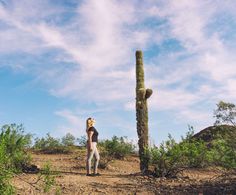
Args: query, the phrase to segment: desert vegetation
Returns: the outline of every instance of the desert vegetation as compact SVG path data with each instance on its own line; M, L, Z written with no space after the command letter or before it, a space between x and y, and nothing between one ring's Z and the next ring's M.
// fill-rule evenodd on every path
M34 150L42 153L46 153L50 154L57 153L69 153L70 151L70 147L73 146L74 146L75 141L75 137L69 133L60 139L52 137L48 132L47 135L44 137L40 138L36 138L33 147Z
M236 169L236 128L235 124L236 116L236 108L234 104L221 101L217 104L217 108L214 112L214 116L216 119L214 126L207 128L195 135L194 132L193 127L190 126L188 131L185 137L182 137L182 140L178 143L173 139L171 135L168 136L168 140L161 143L159 147L146 148L146 154L150 160L150 165L154 166L154 175L158 177L176 177L178 173L182 171L187 168L200 168L212 166L219 166L226 169Z
M14 188L10 183L10 179L14 176L12 175L22 171L26 164L28 164L30 160L30 156L27 152L26 150L29 146L31 142L31 135L29 134L24 134L23 127L24 126L20 125L13 124L11 125L5 125L1 128L0 141L0 194L13 194L14 192Z
M177 177L177 174L187 168L202 168L215 166L219 166L223 168L230 169L236 169L236 148L231 144L234 141L230 138L231 141L224 137L220 136L213 140L212 140L210 144L206 142L200 138L194 137L194 132L191 128L186 137L182 137L181 143L177 143L169 134L169 140L165 141L158 147L153 147L148 149L147 154L150 159L150 163L154 168L154 175L158 177ZM218 127L221 128L222 126Z

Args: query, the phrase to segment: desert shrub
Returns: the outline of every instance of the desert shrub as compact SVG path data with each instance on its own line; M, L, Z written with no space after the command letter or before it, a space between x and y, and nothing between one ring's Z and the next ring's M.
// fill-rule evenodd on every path
M47 154L58 153L67 153L69 152L68 148L64 147L60 141L60 139L53 138L48 132L45 138L44 137L40 138L36 138L35 141L33 148L43 153L49 153Z
M124 157L130 154L133 154L135 150L135 147L132 142L129 142L126 137L121 137L113 136L111 140L104 140L99 142L99 146L100 156L101 156L99 164L99 168L103 168L103 169L107 167L109 163L115 159L124 159Z
M61 142L64 146L74 146L75 144L76 139L72 134L68 133L66 135L62 137Z
M106 140L99 143L100 146L104 148L104 149L107 153L110 156L117 159L122 159L126 156L130 154L134 153L135 147L130 141L129 143L126 137L121 137L113 136L111 140Z
M7 167L5 166L8 161L8 157L6 153L6 144L4 140L1 140L0 145L0 194L9 195L7 194L12 194L14 190L13 186L10 183L10 179L11 179L13 174L13 170L9 168L5 168Z
M147 149L146 154L149 157L151 166L154 166L154 174L158 177L176 177L178 173L187 168L196 167L203 167L208 165L209 159L209 155L207 152L207 148L206 144L202 141L191 139L194 132L190 129L187 134L185 138L182 137L182 142L178 143L172 138L170 133L167 141L161 143L159 147L155 147Z
M193 137L194 133L193 127L190 126L185 138L183 137L182 136L182 140L178 145L178 146L183 154L184 159L189 167L192 168L199 168L207 166L209 164L209 160L208 147L207 143L200 139L198 140Z
M1 150L5 150L5 155L4 159L5 167L8 168L12 168L16 170L21 170L23 166L29 163L30 159L29 153L28 155L26 151L26 150L30 145L32 136L29 134L24 134L24 130L22 125L19 125L13 124L11 125L4 125L1 130L0 139Z
M14 188L10 183L10 179L11 179L13 175L13 171L10 169L5 169L5 168L1 163L0 165L0 194L3 195L10 195L14 194L15 189Z
M146 154L149 158L150 165L154 167L154 174L158 177L176 177L178 173L187 168L198 168L210 166L220 166L226 168L236 168L236 156L235 141L230 142L232 139L227 140L226 138L221 138L215 139L210 143L202 141L204 140L194 138L193 135L194 133L192 128L190 128L185 138L183 136L181 142L177 143L169 134L168 140L161 143L159 147L150 148L146 150Z
M206 152L205 152L207 156L208 165L213 165L220 166L226 168L236 168L236 139L235 128L234 126L224 125L219 125L221 126L216 126L209 128L206 129L205 132L200 132L200 135L199 133L194 135L194 137L199 141L197 142L202 142L206 144L207 146Z
M231 145L231 142L227 142L227 140L225 139L219 139L221 138L212 141L211 149L208 151L209 161L210 164L223 167L229 169L236 168L236 150L233 146L235 145Z
M208 158L207 149L206 142L205 144L202 140L196 141L197 140L194 140L190 141L186 141L179 144L179 147L183 154L184 158L186 161L189 168L200 168L204 167L208 165Z
M153 166L154 166L154 175L158 177L175 177L177 173L181 171L183 168L187 166L186 158L185 160L184 157L183 153L178 145L173 138L169 135L169 140L166 141L160 144L160 146L158 147L149 148L149 151L145 153L150 157L149 163Z
M6 195L15 193L14 192L14 188L10 183L10 179L12 178L13 174L17 172L22 171L23 166L24 166L29 163L30 159L30 156L26 153L25 149L29 147L31 142L31 135L29 134L24 134L24 129L22 125L10 124L12 125L5 125L1 128L0 141L0 194Z
M41 172L41 175L39 176L43 176L43 187L44 193L49 192L52 187L56 184L55 177L55 175L52 175L51 172L51 165L50 163L46 163L46 165L45 163Z
M103 169L107 168L108 164L114 160L114 157L108 154L110 153L103 147L99 147L99 151L100 157L99 166L98 164L99 168Z
M189 161L190 159L190 164L192 167L215 166L213 165L219 166L230 169L232 168L236 168L236 137L235 132L232 126L227 126L221 125L223 126L218 126L218 131L212 133L215 133L211 141L204 141L203 139L199 138L193 138L193 134L187 139L187 143L190 142L195 143L191 145L198 148L196 148L191 150L191 147L187 147L188 149L186 154L188 154L188 152L195 152L194 155L190 156ZM200 152L199 154L197 153Z

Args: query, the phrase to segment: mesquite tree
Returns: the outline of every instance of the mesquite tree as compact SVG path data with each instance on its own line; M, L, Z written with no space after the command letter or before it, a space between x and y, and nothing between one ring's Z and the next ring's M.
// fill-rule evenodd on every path
M138 143L139 147L140 165L140 169L143 173L148 170L148 164L149 159L147 155L145 155L145 149L148 148L148 113L147 100L151 95L153 90L149 89L145 89L144 80L143 56L142 51L136 51L136 113L137 127L138 139L139 137Z
M236 126L236 106L235 104L222 101L221 101L217 104L217 108L218 109L214 110L214 116L216 119L215 124L213 125L217 125L226 124Z

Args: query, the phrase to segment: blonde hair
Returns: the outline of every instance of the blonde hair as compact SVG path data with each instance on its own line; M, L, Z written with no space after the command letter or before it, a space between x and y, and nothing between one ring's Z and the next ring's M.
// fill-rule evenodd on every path
M93 127L93 125L95 121L93 118L89 117L86 121L86 131L88 134L88 130L92 125Z

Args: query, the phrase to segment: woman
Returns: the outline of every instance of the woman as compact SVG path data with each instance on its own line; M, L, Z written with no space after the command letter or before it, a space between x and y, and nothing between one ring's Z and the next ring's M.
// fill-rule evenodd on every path
M98 135L98 133L94 126L95 122L96 121L92 118L88 118L86 121L86 131L88 136L87 145L87 160L86 162L87 176L98 176L100 175L97 171L99 161L100 157L99 153L97 149ZM93 175L91 173L91 162L94 155L95 157Z

